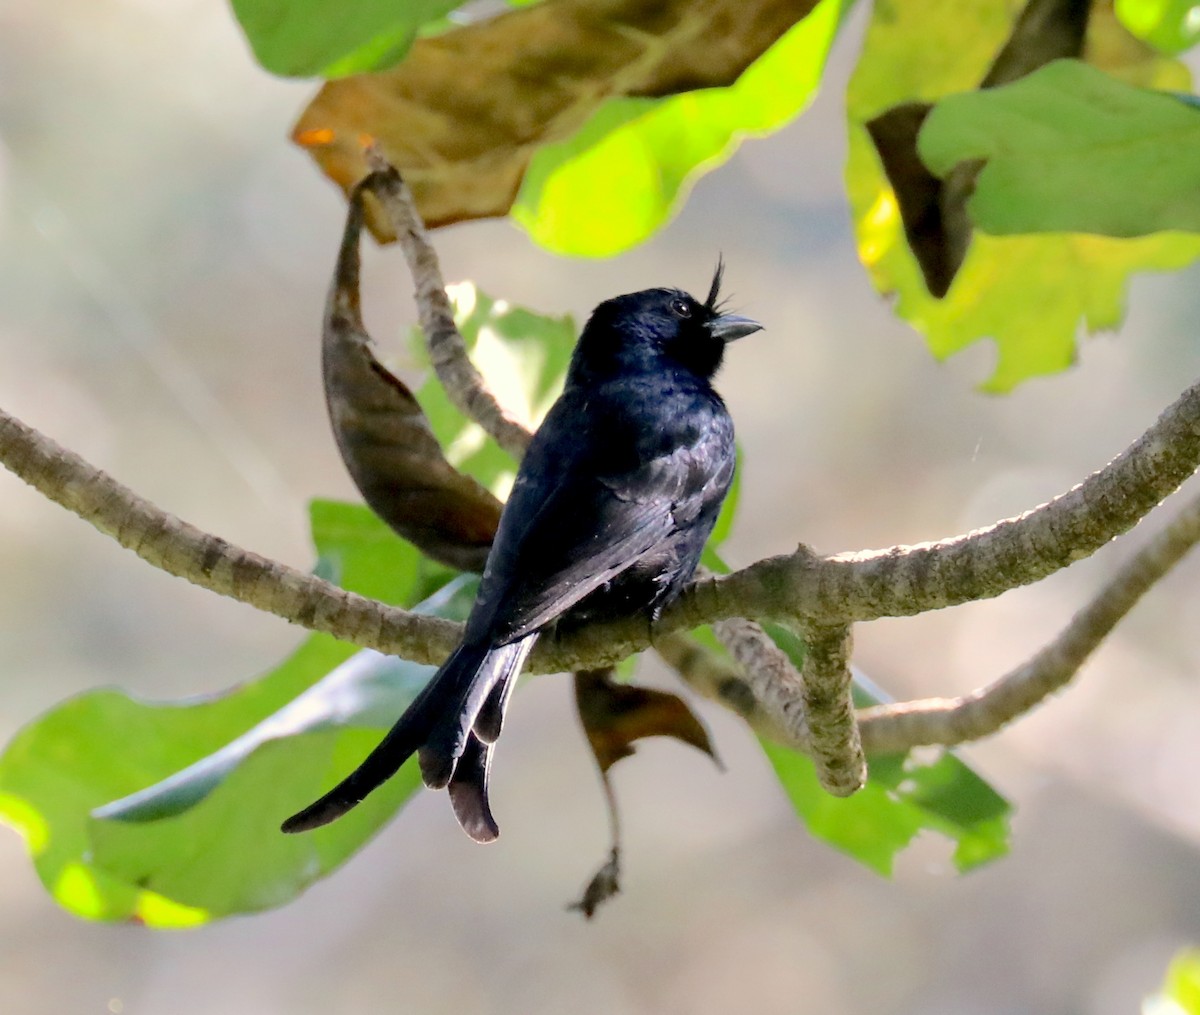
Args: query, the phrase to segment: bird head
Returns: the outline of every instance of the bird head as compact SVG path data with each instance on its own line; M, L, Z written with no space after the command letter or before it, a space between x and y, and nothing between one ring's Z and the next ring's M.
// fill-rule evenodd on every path
M719 260L707 298L703 303L680 289L656 288L616 297L601 304L596 308L582 334L577 348L572 373L602 373L620 369L655 368L666 362L683 367L705 379L711 378L720 367L727 343L761 330L761 325L751 319L723 311L719 296L724 264Z

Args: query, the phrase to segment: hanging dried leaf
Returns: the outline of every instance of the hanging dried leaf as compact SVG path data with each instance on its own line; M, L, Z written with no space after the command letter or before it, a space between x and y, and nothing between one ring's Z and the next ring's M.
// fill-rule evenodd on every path
M602 774L607 772L615 762L634 753L634 745L637 740L659 735L672 737L699 749L719 763L707 731L684 701L677 696L663 691L616 682L610 669L579 672L575 674L575 693L578 712L590 746Z
M577 672L573 678L578 713L598 768L610 818L611 842L609 858L592 877L581 898L568 907L581 911L589 920L600 905L619 892L621 832L618 807L608 771L618 761L633 754L635 741L652 736L669 736L702 750L719 765L707 731L684 701L673 694L616 682L612 668Z
M501 504L489 491L455 469L446 459L421 408L409 389L376 359L361 317L359 290L359 241L363 218L362 193L370 178L351 194L346 226L325 314L323 345L323 375L328 409L336 440L345 464L366 502L390 527L434 559L461 570L481 571L499 520Z
M388 160L399 168L412 188L423 219L429 227L508 213L532 153L542 145L570 137L604 101L616 96L653 98L701 88L727 86L777 39L812 10L816 0L554 0L418 41L400 66L381 74L355 76L326 83L296 124L292 138L311 153L325 173L347 190L366 174L361 136L375 137ZM370 225L377 238L393 239L388 223L368 211Z

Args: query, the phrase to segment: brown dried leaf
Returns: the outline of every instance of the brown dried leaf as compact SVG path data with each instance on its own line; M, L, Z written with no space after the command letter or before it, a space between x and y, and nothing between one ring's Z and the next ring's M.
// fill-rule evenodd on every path
M352 76L327 83L297 121L292 138L311 153L326 174L347 191L367 173L362 147L363 135L376 139L389 161L401 170L413 191L423 219L430 227L508 213L530 158L539 146L571 136L603 101L616 96L658 97L694 89L728 85L776 40L812 10L817 0L551 0L417 42L399 67L381 74ZM369 225L379 239L394 239L386 220L368 210Z
M418 402L407 387L376 359L361 317L359 291L359 241L363 218L362 187L352 192L346 225L325 314L322 365L327 404L335 437L347 469L368 505L393 529L432 558L462 570L481 571L497 526L502 505L491 493L448 463Z
M683 700L670 693L616 682L610 669L576 672L575 677L575 697L580 718L601 773L606 773L615 762L634 753L634 741L657 735L672 737L699 749L718 761L706 729Z
M702 750L720 765L706 730L685 702L673 694L616 682L612 668L575 672L574 685L577 709L599 771L610 820L611 842L609 858L591 878L581 898L567 908L581 911L589 920L600 905L619 893L621 833L618 806L608 771L615 762L634 753L634 741L656 735L670 736Z

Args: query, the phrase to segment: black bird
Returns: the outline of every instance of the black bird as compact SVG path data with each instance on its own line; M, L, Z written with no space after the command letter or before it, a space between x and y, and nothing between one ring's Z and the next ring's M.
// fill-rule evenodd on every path
M426 786L448 789L457 819L471 838L484 843L499 835L486 795L491 756L517 676L541 632L559 619L572 624L645 610L652 620L691 578L734 475L734 424L711 384L728 342L761 329L756 321L722 312L717 303L722 274L719 264L704 304L676 289L653 289L614 298L596 307L575 349L563 391L531 441L502 515L462 641L363 764L324 796L282 824L285 832L305 831L337 819L384 782L416 751Z

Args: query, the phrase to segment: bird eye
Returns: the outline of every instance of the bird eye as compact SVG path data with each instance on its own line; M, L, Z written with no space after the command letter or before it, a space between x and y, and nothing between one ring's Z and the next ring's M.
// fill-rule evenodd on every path
M678 317L686 319L692 317L692 312L691 308L687 302L680 298L676 298L671 301L670 308L673 313Z

